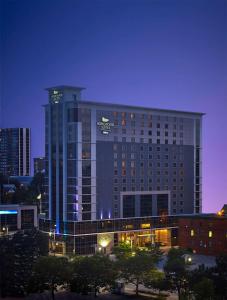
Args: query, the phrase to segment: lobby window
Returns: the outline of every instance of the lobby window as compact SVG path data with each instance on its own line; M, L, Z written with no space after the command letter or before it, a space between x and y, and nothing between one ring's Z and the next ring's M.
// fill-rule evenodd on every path
M213 232L210 230L208 233L208 237L211 238L213 237Z
M191 229L190 234L190 235L192 238L195 234L194 229Z

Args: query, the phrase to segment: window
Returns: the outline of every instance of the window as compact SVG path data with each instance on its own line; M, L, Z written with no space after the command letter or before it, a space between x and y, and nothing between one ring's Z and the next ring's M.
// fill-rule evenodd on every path
M208 232L208 237L211 238L213 237L213 232L211 231Z
M195 229L191 229L190 234L191 238L192 237L195 235L194 230Z
M160 128L160 123L157 123L157 128Z

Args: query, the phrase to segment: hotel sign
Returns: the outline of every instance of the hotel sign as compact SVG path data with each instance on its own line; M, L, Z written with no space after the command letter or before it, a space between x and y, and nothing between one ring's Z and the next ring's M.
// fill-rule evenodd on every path
M108 118L103 117L102 116L101 121L97 122L97 126L98 126L102 134L107 135L111 132L112 128L114 125L114 123L110 122Z

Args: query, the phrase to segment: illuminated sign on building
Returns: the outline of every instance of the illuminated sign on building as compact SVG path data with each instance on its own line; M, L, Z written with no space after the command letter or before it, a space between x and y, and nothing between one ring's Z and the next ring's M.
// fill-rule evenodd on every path
M52 101L55 103L59 103L62 97L62 93L58 92L60 91L54 90L51 92L51 96L50 96Z
M17 210L0 210L0 215L13 214L17 214L18 213Z
M97 122L97 125L102 133L103 134L108 135L111 131L111 130L114 125L114 123L110 122L108 118L103 117L102 116L101 121Z

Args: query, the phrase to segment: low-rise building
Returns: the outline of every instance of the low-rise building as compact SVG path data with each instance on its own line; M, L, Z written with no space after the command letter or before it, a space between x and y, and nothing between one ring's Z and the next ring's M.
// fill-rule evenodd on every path
M36 227L38 227L37 214L37 207L34 205L17 205L11 204L9 205L0 205L0 235L10 234L13 233L18 230L28 229Z
M205 214L180 217L178 223L178 243L181 248L191 248L194 253L217 256L223 253L227 253L227 215L224 214L224 208L217 214Z

